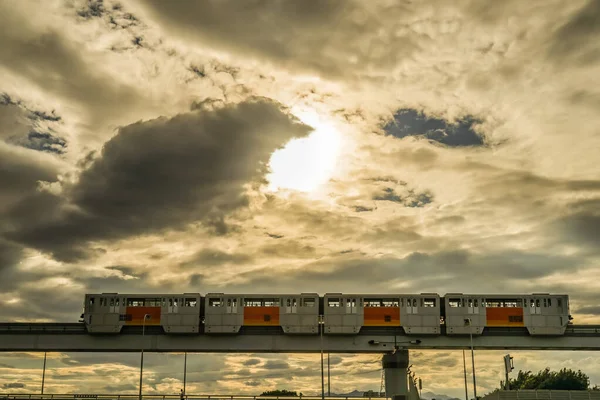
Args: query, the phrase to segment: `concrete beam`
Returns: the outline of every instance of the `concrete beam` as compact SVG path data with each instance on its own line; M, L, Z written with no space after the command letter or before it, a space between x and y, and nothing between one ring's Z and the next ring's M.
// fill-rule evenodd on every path
M138 352L142 346L148 352L218 352L223 353L236 352L293 353L319 353L321 349L320 336L254 335L210 336L206 335L188 336L156 335L113 335L97 336L86 334L57 334L16 333L0 335L0 351L51 351L92 352ZM600 350L600 336L577 337L485 336L473 338L474 349L479 350L575 350L596 351ZM323 351L331 353L383 353L393 351L394 336L379 336L363 335L343 336L323 336ZM408 349L468 349L470 345L469 337L454 337L442 336L432 337L422 336L418 337L396 336L396 341L400 347ZM416 345L416 339L421 341Z

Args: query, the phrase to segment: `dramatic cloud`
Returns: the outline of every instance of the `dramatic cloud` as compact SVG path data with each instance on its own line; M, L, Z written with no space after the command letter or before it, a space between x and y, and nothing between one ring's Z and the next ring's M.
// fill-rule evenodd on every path
M115 239L141 233L148 233L168 227L173 228L202 219L222 235L229 229L223 221L223 215L247 204L243 186L264 175L270 154L293 137L307 135L309 127L295 121L274 103L259 99L219 109L213 112L200 110L168 119L164 118L146 122L140 122L120 129L118 134L106 143L99 157L79 175L77 183L66 188L64 194L68 199L48 193L42 193L29 197L11 210L8 217L14 227L6 236L20 242L53 254L56 259L72 261L87 255L86 242L92 240Z
M525 293L568 293L575 324L599 324L600 237L599 90L598 0L496 1L283 0L207 1L27 0L0 3L0 76L0 321L78 321L85 293L235 292L240 293L325 292L386 293L436 292ZM188 354L188 393L257 395L268 389L288 389L319 396L320 360L319 354ZM114 392L138 393L139 355L48 353L47 393ZM461 352L412 352L413 369L424 382L424 391L463 398ZM381 389L380 356L330 355L332 393ZM22 393L39 391L42 354L0 354L0 390ZM178 393L183 381L183 354L147 354L143 392L150 394ZM592 384L600 384L599 358L575 352L511 352L523 370L588 366ZM476 352L479 392L492 391L503 378L499 352Z

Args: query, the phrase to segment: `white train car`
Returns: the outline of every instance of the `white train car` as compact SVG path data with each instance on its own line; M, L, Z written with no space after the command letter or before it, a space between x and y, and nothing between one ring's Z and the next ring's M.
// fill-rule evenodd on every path
M446 330L447 335L474 334L482 334L485 328L526 328L530 335L563 335L570 321L568 295L552 295L548 293L527 294L512 294L506 295L449 293L444 296L444 310Z
M200 293L166 294L131 294L103 293L101 294L86 294L85 298L84 311L82 317L88 332L93 333L120 333L125 326L161 326L166 333L200 333L200 323L201 299Z
M208 293L205 300L204 315L204 332L208 334L231 333L238 333L242 327L280 327L285 334L318 334L319 296L315 293L287 294L238 294Z
M411 294L354 294L328 293L323 297L324 325L326 334L357 334L365 327L401 327L406 334L440 334L440 295L433 293Z

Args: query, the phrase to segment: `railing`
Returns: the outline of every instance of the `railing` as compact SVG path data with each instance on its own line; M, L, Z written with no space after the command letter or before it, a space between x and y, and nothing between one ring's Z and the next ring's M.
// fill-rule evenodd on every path
M120 395L116 394L41 394L22 394L0 393L0 400L74 400L83 399L106 400L136 400L140 398L137 394ZM322 396L260 396L238 395L190 395L183 395L184 400L281 400L321 400ZM368 400L375 400L390 399L383 397L353 397L331 396L333 397L324 396L328 400L355 400L359 399ZM179 400L181 395L143 395L143 398L149 400Z
M501 390L483 397L482 400L600 400L600 391L581 390L579 391L557 390L516 390L512 391Z

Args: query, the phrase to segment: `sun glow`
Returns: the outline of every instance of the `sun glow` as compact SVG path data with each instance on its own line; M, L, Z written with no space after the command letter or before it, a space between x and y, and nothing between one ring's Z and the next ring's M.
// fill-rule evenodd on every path
M272 172L266 176L269 182L268 190L273 191L287 189L305 192L314 192L327 182L332 176L335 171L341 146L341 135L332 124L324 121L315 113L308 113L304 112L297 116L301 121L313 127L314 131L306 138L294 139L287 143L285 147L274 152L271 157L269 165Z

